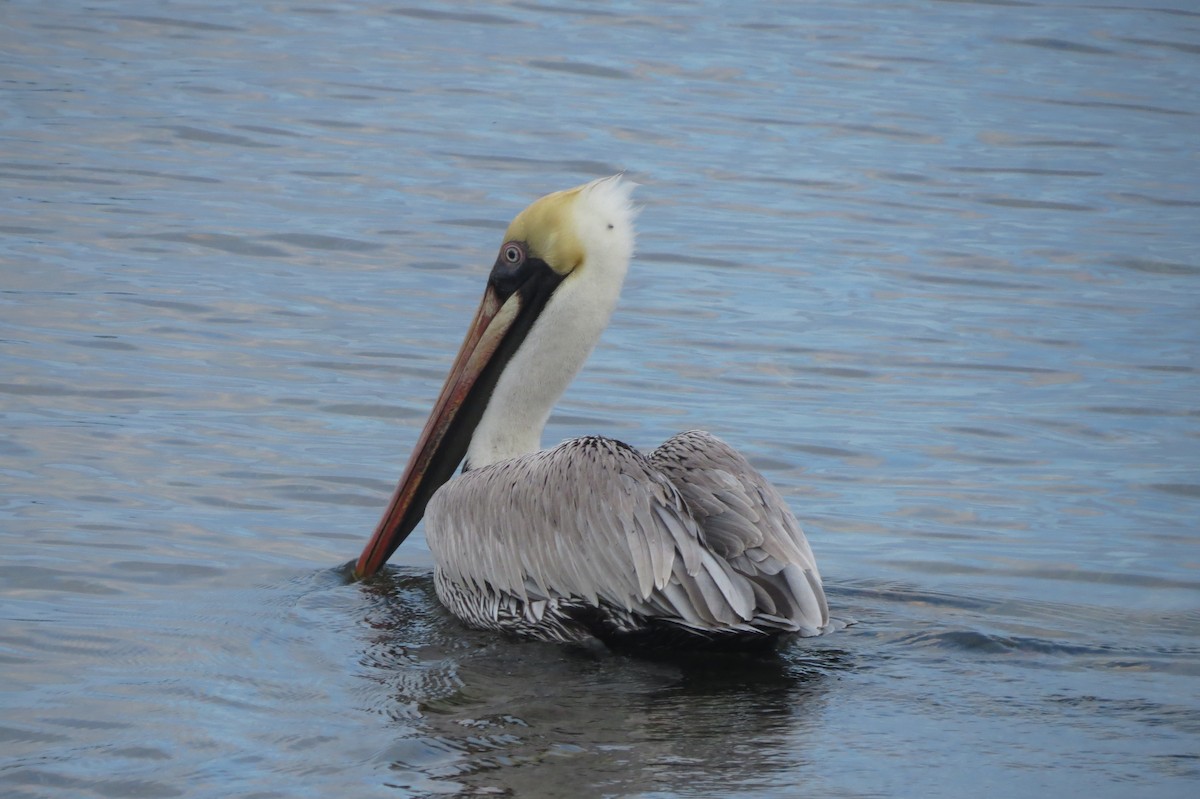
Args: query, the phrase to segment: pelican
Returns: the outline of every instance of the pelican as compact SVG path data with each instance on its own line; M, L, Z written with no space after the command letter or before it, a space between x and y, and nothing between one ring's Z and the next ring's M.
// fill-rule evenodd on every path
M374 575L422 519L435 564L435 588L440 601L467 626L541 640L607 646L754 648L772 644L785 634L818 635L829 627L827 602L813 553L796 519L776 490L735 450L708 432L679 433L647 455L611 437L583 436L543 451L539 442L551 410L584 363L609 321L633 253L635 210L631 204L632 183L617 175L542 197L519 214L508 227L477 312L387 509L354 568L358 578Z

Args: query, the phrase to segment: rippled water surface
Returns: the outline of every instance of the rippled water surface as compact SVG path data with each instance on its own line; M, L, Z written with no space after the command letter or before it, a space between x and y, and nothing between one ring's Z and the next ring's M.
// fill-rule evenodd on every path
M0 4L0 793L6 797L811 796L1192 796L1200 778L1200 362L1200 11L1188 0L1085 2L404 3L18 2ZM679 429L707 427L739 447L782 489L808 530L838 616L856 625L765 659L641 660L511 642L464 629L436 604L424 539L414 535L380 579L357 585L344 576L385 503L477 301L507 219L538 195L623 169L642 185L639 252L609 332L550 422L546 442L597 431L649 448Z

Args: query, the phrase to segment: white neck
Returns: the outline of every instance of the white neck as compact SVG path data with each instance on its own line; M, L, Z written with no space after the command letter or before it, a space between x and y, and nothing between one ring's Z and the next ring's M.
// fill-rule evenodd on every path
M585 362L608 323L615 307L633 250L633 212L628 200L632 185L614 178L590 183L581 193L575 209L576 232L584 246L585 260L560 283L502 373L471 440L465 459L472 469L540 450L542 433L552 409Z

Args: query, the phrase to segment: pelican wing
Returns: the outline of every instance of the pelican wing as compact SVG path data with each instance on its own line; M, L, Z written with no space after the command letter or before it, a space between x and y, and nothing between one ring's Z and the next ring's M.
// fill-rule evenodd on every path
M511 611L510 599L526 610L546 602L565 608L572 604L605 611L604 624L613 629L638 626L635 618L661 621L707 633L748 633L815 628L796 614L780 614L789 608L787 568L804 560L793 540L742 547L739 556L753 558L764 552L763 564L750 569L737 566L723 554L730 546L711 547L679 487L651 460L621 442L595 436L570 440L555 448L468 471L446 484L431 500L427 514L427 538L439 567L441 583L479 595L499 598L495 607ZM799 567L795 575L804 583L804 570ZM485 617L476 621L491 626Z
M454 583L529 599L579 598L594 606L602 604L630 611L643 607L654 593L662 591L672 582L704 572L705 556L698 529L677 489L637 451L612 439L587 437L568 441L554 448L465 472L438 491L428 509L427 538L446 579ZM712 604L729 604L714 596Z
M701 529L708 547L731 565L738 574L749 578L755 589L760 612L786 619L812 635L828 624L828 608L814 555L795 517L774 487L735 450L708 432L692 431L674 436L650 454L650 461L677 487Z

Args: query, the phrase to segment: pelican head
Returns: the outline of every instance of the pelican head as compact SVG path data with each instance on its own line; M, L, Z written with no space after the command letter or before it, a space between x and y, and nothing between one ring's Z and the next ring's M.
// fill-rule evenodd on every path
M464 469L479 467L538 450L542 431L556 401L580 369L612 315L633 251L635 212L629 199L634 185L617 175L540 198L515 217L507 229L490 274L481 303L386 512L355 566L356 577L373 575L419 523L431 498L465 459Z

